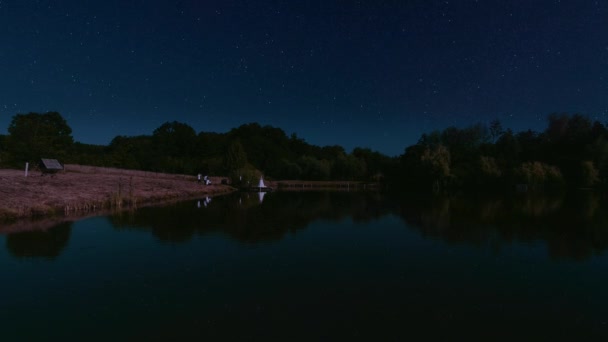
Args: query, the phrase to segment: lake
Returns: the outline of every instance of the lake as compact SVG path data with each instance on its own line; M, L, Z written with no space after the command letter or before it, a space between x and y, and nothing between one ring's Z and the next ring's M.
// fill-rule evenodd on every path
M2 341L49 340L280 340L284 341L355 340L401 341L408 339L441 340L485 339L492 340L573 340L605 340L608 336L608 212L605 198L592 193L548 196L520 195L507 198L445 198L389 197L367 192L274 192L262 197L255 193L242 193L138 210L59 224L48 230L0 235L4 248L0 249L0 337Z

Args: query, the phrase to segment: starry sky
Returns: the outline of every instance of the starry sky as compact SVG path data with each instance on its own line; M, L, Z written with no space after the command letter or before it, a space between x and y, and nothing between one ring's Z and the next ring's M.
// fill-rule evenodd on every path
M507 128L544 130L547 115L554 112L581 113L604 123L608 121L608 0L577 0L384 0L354 1L340 0L303 1L235 0L103 0L0 0L0 134L6 134L11 119L16 113L59 111L67 120L76 141L95 144L108 144L114 136L149 134L163 123L175 120L189 124L198 132L225 132L244 123L256 122L281 128L317 145L343 145L347 151L359 146L398 156L423 133L453 125L459 127L499 119Z

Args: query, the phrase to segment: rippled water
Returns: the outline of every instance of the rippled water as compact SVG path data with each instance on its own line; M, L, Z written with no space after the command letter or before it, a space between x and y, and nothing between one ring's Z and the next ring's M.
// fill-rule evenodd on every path
M182 203L166 207L143 208L133 212L60 224L48 230L0 235L4 248L0 249L0 336L3 341L48 340L181 340L191 338L218 340L403 340L407 339L448 340L470 338L540 340L605 339L608 335L608 265L605 251L608 246L608 215L602 198L592 194L548 197L519 197L507 199L419 198L387 198L374 193L277 193L260 198L257 194L242 194Z

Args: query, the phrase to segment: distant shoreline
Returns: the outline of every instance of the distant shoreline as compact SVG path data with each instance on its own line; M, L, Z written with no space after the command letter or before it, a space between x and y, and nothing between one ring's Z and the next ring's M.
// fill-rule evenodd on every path
M0 169L0 230L11 222L32 218L55 218L59 219L83 217L102 214L108 211L116 211L146 206L169 201L184 200L205 196L215 196L234 192L235 188L220 184L222 177L210 177L212 184L207 185L197 182L196 176L179 175L68 164L63 171L53 176L48 175L42 176L39 171L30 171L26 178L24 170Z

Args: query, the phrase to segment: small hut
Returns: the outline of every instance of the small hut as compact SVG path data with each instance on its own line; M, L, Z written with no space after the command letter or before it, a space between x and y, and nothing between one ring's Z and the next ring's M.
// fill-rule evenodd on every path
M42 175L49 174L53 175L60 171L64 169L63 166L58 160L54 159L44 159L44 158L40 160L39 167L42 173Z

